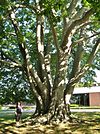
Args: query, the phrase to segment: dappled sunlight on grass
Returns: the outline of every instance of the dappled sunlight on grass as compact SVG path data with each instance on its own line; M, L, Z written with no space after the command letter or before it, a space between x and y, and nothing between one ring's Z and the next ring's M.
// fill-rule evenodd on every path
M14 119L13 118L9 119L7 118L9 117L5 117L3 120L3 116L1 119L0 117L0 133L3 134L3 133L6 134L13 134L11 133L18 134L99 134L100 132L100 113L74 113L73 116L78 118L75 119L82 119L78 122L76 121L74 122L70 122L57 124L49 125L43 125L35 124L37 125L32 125L31 122L27 121L28 122L19 122L21 123L17 126ZM29 115L25 116L26 117Z

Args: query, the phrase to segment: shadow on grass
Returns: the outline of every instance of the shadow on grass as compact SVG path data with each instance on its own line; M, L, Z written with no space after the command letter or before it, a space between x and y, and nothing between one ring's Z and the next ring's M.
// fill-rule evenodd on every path
M100 113L77 113L75 114L80 120L81 118L82 122L74 124L72 125L71 123L72 132L78 131L83 134L83 133L86 134L99 134L100 132Z
M7 133L12 134L19 134L19 127L21 126L16 126L15 115L16 114L12 113L7 112L9 113L3 112L5 113L1 112L0 113L0 134L9 134ZM26 118L31 114L29 113L24 113L22 116L22 120Z
M100 113L75 113L73 114L76 118L77 116L77 120L80 119L82 120L80 122L66 123L65 124L61 123L57 125L58 124L52 125L31 125L30 122L27 121L23 123L20 123L19 126L16 126L16 123L14 119L14 115L10 116L10 114L8 118L8 116L4 116L4 118L0 118L0 133L9 134L99 134L100 132ZM23 118L24 119L29 116L28 113L27 115L23 115L22 119Z

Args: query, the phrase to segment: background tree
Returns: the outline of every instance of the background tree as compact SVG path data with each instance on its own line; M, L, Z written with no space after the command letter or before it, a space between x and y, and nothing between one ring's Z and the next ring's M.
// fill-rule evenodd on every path
M9 0L4 0L1 6L1 10L2 16L0 17L0 21L2 26L1 43L1 57L0 61L1 63L1 67L5 68L6 66L11 67L18 68L22 73L25 79L27 78L27 80L30 86L30 89L34 95L36 103L36 110L35 114L41 115L45 116L47 122L55 120L60 121L66 121L69 116L69 101L72 94L75 86L88 70L92 65L92 61L98 51L100 55L99 46L100 42L99 33L100 35L99 26L99 20L95 16L95 11L92 7L86 0L82 1L74 0L69 1L63 0L58 1L52 0L29 0L25 1L15 0L17 1ZM38 121L43 122L39 116Z

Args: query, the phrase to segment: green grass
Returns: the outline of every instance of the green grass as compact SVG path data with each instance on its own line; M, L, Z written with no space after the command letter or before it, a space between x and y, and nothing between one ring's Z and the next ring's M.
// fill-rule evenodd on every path
M7 120L14 121L15 121L15 115L13 110L13 112L9 112L12 110L7 110L7 113L6 110L2 110L1 112L0 110L0 122L5 121L9 121ZM22 120L31 115L33 113L23 113L22 116Z
M75 108L86 109L100 109L100 106L82 106L81 104L81 106L77 104L71 104L71 106L70 104L71 108Z
M20 123L20 125L18 128L16 125L14 117L14 113L7 112L7 113L3 111L0 111L0 134L31 134L100 134L100 113L75 113L74 112L73 117L77 118L74 120L80 120L80 122L71 122L63 123L52 125L39 125L30 124L30 122L28 121L25 123ZM23 113L22 117L22 121L23 120L31 115L33 113Z

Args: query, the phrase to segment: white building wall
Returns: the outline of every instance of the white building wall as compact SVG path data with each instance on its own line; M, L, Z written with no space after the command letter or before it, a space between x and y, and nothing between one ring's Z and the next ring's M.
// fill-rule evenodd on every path
M95 86L93 87L85 87L79 88L75 88L73 94L78 94L91 93L95 93L99 92L100 94L100 86Z

